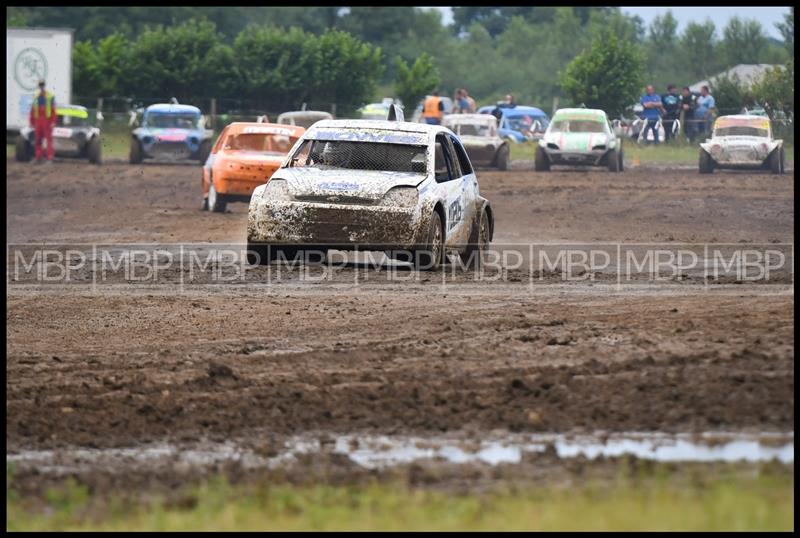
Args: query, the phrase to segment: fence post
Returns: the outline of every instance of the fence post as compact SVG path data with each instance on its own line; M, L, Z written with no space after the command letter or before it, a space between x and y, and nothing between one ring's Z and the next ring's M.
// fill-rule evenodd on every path
M552 110L551 115L555 114L556 110L558 109L559 101L559 97L557 96L556 95L553 99L553 106Z
M212 130L214 130L216 126L216 98L211 98L210 111L210 126Z
M686 140L685 133L685 125L684 121L685 117L685 110L681 109L679 121L680 121L679 127L679 131L678 135L680 144L684 144Z
M333 103L331 106L331 112L334 117L336 117L336 103Z
M97 100L97 108L95 118L95 124L97 124L98 123L97 118L102 118L103 99L104 98L100 97Z

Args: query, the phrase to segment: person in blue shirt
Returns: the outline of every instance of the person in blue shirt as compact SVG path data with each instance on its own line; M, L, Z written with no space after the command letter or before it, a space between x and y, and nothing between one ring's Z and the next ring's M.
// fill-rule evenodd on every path
M640 103L643 107L642 116L646 123L644 127L644 131L642 135L646 143L650 144L647 139L648 131L652 130L655 144L659 144L659 133L657 127L658 122L661 118L661 114L664 109L661 98L655 91L652 85L646 86L646 95L642 96Z
M701 95L696 98L696 107L694 111L694 114L696 122L696 133L701 134L705 132L710 132L713 119L713 111L715 108L715 99L710 93L709 86L702 86L701 91Z
M680 109L681 97L675 84L669 84L667 87L667 93L662 96L662 102L665 113L663 120L663 124L665 132L665 143L669 143L670 139L677 139L677 132L673 132L676 128L675 123L680 117Z

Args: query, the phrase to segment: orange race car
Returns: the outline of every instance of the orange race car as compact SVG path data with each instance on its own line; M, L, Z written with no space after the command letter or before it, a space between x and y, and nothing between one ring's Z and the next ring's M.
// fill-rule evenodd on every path
M305 131L304 127L266 123L235 122L225 127L215 143L204 166L202 175L203 209L218 212L224 212L228 202L242 201L249 202L253 189L267 182L275 170L279 168L289 151Z

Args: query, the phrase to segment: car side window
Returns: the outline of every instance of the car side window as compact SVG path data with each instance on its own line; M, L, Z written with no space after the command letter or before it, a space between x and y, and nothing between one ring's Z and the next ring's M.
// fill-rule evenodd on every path
M451 141L453 145L458 162L460 166L462 176L472 174L473 170L470 163L468 158L466 152L460 142L456 139L451 137Z
M211 153L216 153L220 150L223 143L227 137L227 132L228 134L229 127L226 126L218 137L217 141L212 149Z
M437 135L435 142L435 180L438 182L445 182L454 178L453 173L453 168L448 147L447 139L442 135Z
M447 137L448 145L447 143L449 153L451 158L451 170L453 178L458 178L463 177L464 173L462 171L457 155L456 151L454 147L454 141L457 141L453 136L449 135Z

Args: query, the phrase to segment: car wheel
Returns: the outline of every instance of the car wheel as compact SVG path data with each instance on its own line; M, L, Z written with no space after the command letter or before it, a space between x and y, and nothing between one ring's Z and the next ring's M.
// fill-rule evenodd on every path
M270 255L270 246L267 244L252 244L248 242L247 245L247 251L246 256L247 264L252 266L267 265L271 262Z
M204 164L207 160L209 156L211 149L211 140L207 140L202 142L198 151L198 159L201 164Z
M142 154L142 150L140 142L134 138L131 142L129 160L131 164L139 164L143 162Z
M714 162L711 157L705 150L701 149L699 157L699 172L702 174L709 174L713 173L714 167Z
M623 150L624 149L620 148L618 157L619 161L619 172L624 171L624 155Z
M780 166L781 168L780 173L783 174L785 173L785 152L782 146L781 148L781 153Z
M101 145L99 136L95 136L89 141L87 150L87 154L89 162L93 164L102 164Z
M549 171L551 164L549 158L543 148L539 146L536 151L534 165L535 171Z
M424 270L435 271L442 265L444 257L444 230L441 217L438 211L433 211L426 245L424 249L415 251L414 261L417 270Z
M490 221L486 210L482 210L477 222L473 223L472 229L467 247L460 255L463 265L468 268L480 269L483 261L483 253L487 250L491 234Z
M502 171L508 170L509 166L510 158L510 151L508 145L504 145L499 148L496 158L497 168Z
M769 167L772 174L778 174L782 173L781 167L782 156L782 148L776 148L769 156Z
M619 155L616 150L610 150L607 155L607 162L608 170L612 172L620 172L620 164Z
M224 195L217 193L212 179L209 184L209 190L208 194L207 201L208 210L214 212L221 213L225 212L227 203L225 199Z
M15 147L15 159L20 162L28 162L33 158L33 153L31 145L29 141L21 135L17 137Z

